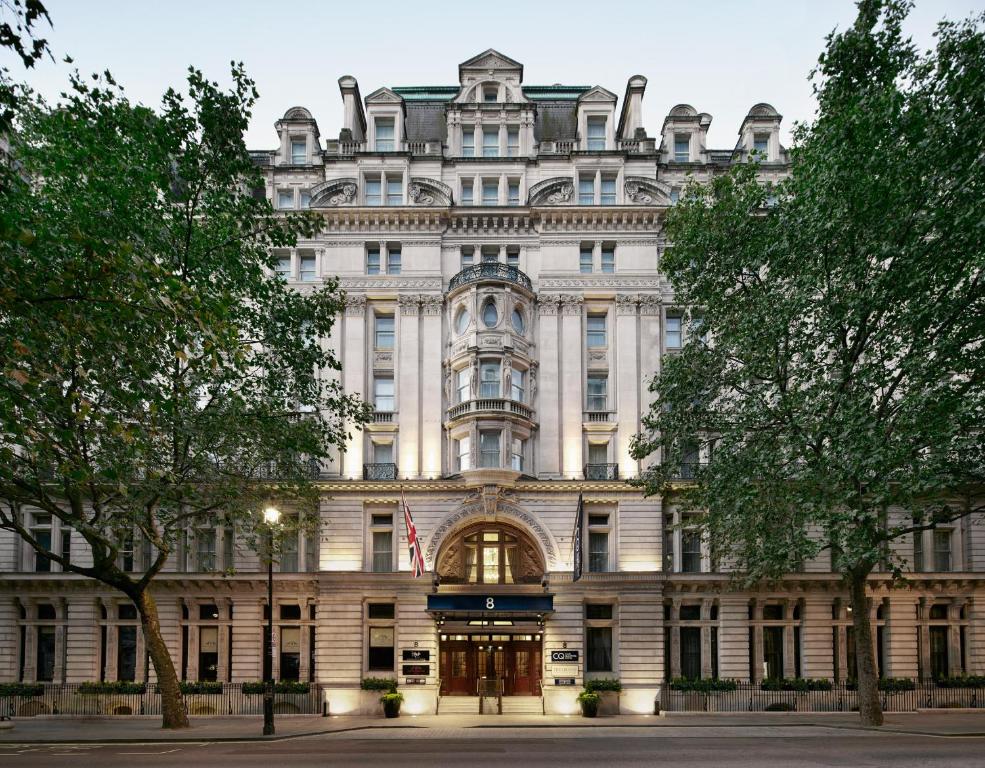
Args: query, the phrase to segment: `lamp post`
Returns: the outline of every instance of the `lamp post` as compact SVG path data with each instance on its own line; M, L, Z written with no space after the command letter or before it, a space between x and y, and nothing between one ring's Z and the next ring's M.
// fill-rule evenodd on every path
M266 527L265 535L267 555L267 595L268 599L267 638L265 645L263 668L264 687L263 698L263 714L264 718L263 735L275 735L273 704L274 692L273 669L273 568L273 527L278 523L280 515L279 510L272 506L264 509L263 514Z

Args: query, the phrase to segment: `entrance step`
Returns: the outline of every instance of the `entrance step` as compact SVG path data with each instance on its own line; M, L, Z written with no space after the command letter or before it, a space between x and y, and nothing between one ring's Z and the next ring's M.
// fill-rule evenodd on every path
M532 696L511 696L503 698L502 709L504 715L543 715L543 705L540 697Z
M442 696L440 700L438 711L441 715L479 714L479 696Z

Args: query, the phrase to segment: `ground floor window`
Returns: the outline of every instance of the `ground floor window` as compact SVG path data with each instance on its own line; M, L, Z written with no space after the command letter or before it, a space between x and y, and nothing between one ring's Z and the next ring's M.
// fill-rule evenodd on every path
M394 667L394 627L370 627L369 634L368 669L372 671L392 671Z
M54 680L55 655L55 626L37 626L37 635L36 680L49 682Z
M280 634L281 645L280 656L279 676L281 680L287 680L296 681L300 679L300 661L301 657L300 650L300 627L280 627Z
M587 647L586 672L607 672L612 671L612 627L591 627L586 630Z

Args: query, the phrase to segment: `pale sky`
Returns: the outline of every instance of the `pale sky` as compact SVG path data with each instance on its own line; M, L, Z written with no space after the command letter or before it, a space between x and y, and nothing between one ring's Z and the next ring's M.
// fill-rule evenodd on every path
M134 101L156 106L167 86L183 84L187 66L194 65L219 82L228 82L228 61L244 61L261 94L246 141L252 150L276 147L273 124L291 105L307 106L318 122L322 140L337 136L343 119L337 79L345 73L357 77L363 97L382 85L456 85L458 63L492 47L522 63L526 85L554 84L602 85L622 98L628 77L641 73L649 79L644 101L644 124L650 136L658 136L665 114L681 101L711 114L710 148L733 148L741 120L755 102L770 102L784 117L784 143L795 120L809 119L814 109L807 77L831 29L847 27L856 15L851 0L678 0L567 2L496 0L492 2L336 2L232 0L45 0L54 24L46 33L58 63L43 62L27 74L10 54L0 53L0 61L52 100L65 88L70 67L60 60L70 54L82 73L109 69ZM985 10L985 0L918 0L907 30L922 48L930 47L936 22L943 17L956 19Z

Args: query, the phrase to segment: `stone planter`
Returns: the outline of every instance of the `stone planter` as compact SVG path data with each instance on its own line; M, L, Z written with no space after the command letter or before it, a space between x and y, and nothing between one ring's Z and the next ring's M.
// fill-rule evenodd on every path
M619 702L620 693L613 691L600 691L600 702L598 708L598 714L604 716L618 715L620 711Z

